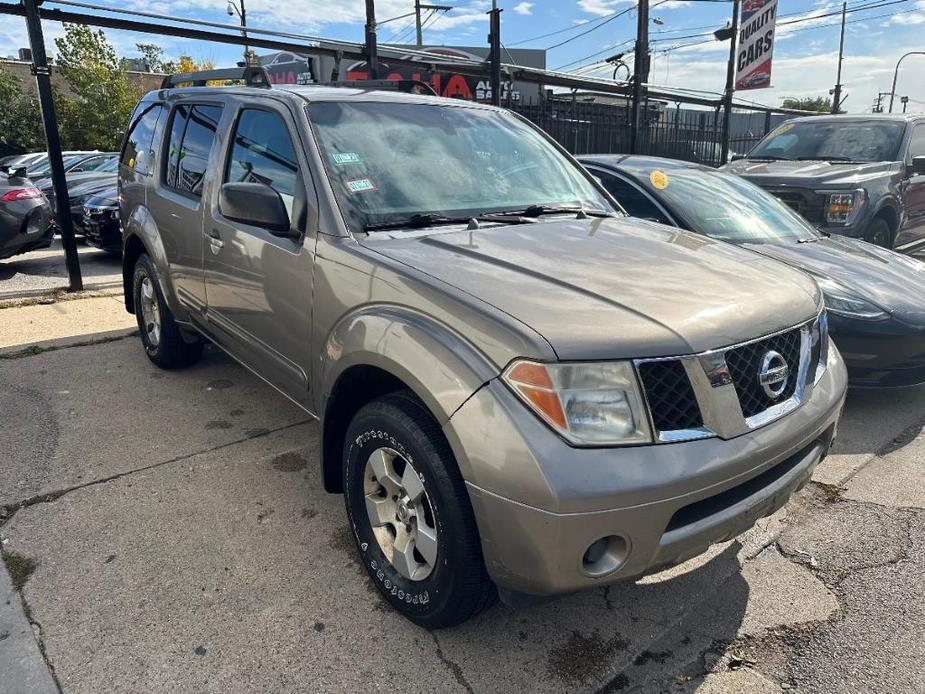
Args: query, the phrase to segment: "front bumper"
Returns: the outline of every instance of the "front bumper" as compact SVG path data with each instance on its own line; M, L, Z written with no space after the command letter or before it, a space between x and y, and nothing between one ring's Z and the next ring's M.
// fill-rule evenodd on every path
M925 383L925 326L913 326L895 318L879 321L854 320L829 313L830 335L837 345L846 364L850 387L873 388L908 387Z
M465 478L480 532L487 570L499 588L534 595L553 595L635 577L700 554L712 544L737 536L760 518L783 506L795 490L805 483L832 443L845 396L847 375L836 349L831 350L827 369L810 396L796 411L766 426L730 440L715 438L679 443L608 449L573 449L530 414L499 381L493 381L475 393L443 427ZM583 560L589 546L604 537L616 537L616 568L600 575Z

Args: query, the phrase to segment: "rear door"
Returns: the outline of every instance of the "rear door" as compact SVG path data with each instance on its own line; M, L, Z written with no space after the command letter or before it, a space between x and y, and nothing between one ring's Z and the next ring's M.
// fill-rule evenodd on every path
M202 239L210 332L225 348L295 400L308 405L313 262L317 204L306 183L311 181L298 132L291 125L293 119L285 105L266 98L263 103L239 103L227 146L218 168ZM220 183L258 183L277 191L286 206L295 238L278 235L266 229L224 218L219 205Z
M206 172L218 166L217 155L213 150L223 113L223 103L191 100L174 104L168 120L161 153L160 177L156 195L149 196L148 206L158 225L158 229L170 267L171 276L178 301L195 315L205 311L205 288L203 277L202 237L204 188L207 182Z
M903 220L896 241L896 248L902 250L911 250L925 243L925 175L910 173L909 178L902 182L901 196L904 209ZM917 157L925 157L925 123L917 123L913 128L907 153L906 162L907 166L911 172L912 158Z

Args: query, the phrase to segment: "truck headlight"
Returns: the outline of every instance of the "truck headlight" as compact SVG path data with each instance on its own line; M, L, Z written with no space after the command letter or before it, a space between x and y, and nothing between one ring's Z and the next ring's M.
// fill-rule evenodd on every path
M852 318L871 320L881 320L887 318L888 314L878 306L856 295L835 280L816 276L816 281L823 292L825 306L828 312Z
M866 199L866 192L862 189L853 191L828 193L826 197L825 210L825 219L827 224L846 225L853 221Z
M529 408L569 442L581 446L600 446L651 443L652 437L636 374L630 361L544 364L527 360L517 360L509 366L501 377Z

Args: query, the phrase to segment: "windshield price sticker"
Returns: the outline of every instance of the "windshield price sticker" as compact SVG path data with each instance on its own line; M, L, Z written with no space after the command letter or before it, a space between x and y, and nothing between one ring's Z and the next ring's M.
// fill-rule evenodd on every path
M345 184L348 190L352 193L358 193L372 191L377 189L370 179L366 178L354 179L345 181Z
M360 163L361 160L358 154L354 152L344 152L342 153L332 153L332 158L335 164L342 165Z
M669 185L669 177L664 171L658 170L653 170L650 174L650 182L656 189L663 190Z

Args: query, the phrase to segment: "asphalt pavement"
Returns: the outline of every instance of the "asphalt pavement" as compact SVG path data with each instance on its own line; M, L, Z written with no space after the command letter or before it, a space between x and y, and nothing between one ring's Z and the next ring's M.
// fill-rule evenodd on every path
M69 283L64 254L60 238L56 237L52 245L46 249L37 250L0 260L0 299L41 294L51 290L67 288ZM77 248L84 286L88 289L92 288L97 289L120 286L121 280L121 258L84 244L82 238L78 238Z
M835 452L820 466L812 483L785 508L736 541L715 546L705 555L661 574L519 610L499 605L462 627L431 633L412 625L387 608L357 562L341 498L323 493L318 471L318 423L255 377L210 347L199 365L177 372L161 372L147 361L135 336L96 344L31 350L0 358L0 516L0 542L11 575L23 585L0 609L0 673L0 694L45 691L22 678L53 678L63 692L536 692L922 692L925 681L925 608L922 553L925 548L924 389L850 395Z

